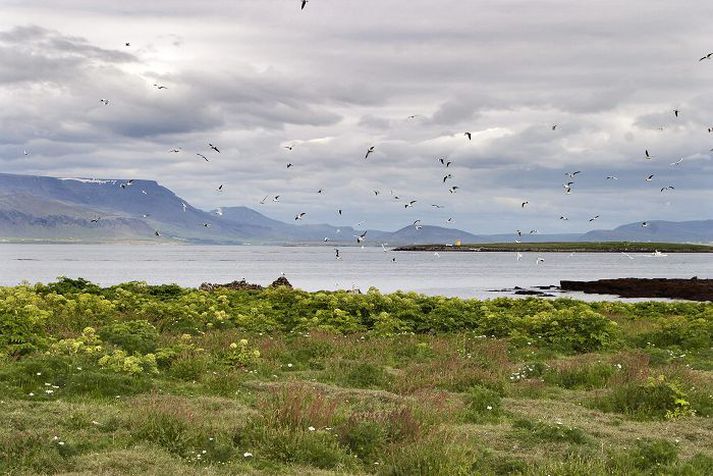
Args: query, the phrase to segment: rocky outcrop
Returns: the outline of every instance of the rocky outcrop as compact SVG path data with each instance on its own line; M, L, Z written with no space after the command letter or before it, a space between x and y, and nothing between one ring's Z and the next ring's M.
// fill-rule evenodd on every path
M279 276L269 287L271 288L282 287L293 288L292 284L283 276Z
M263 290L262 285L250 283L243 279L242 280L224 284L202 283L199 288L199 290L204 291L215 291L220 289L239 290Z
M632 278L604 279L596 281L560 281L560 288L565 291L578 291L586 293L616 295L631 298L660 298L681 299L699 301L713 301L713 279L700 279L694 277L690 279L644 278Z

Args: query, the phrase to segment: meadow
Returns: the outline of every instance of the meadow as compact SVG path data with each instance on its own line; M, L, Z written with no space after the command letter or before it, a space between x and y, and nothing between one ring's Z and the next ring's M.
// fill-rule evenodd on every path
M86 281L62 278L53 283L0 288L0 474L174 474L219 475L226 474L533 475L713 475L713 304L692 302L588 303L567 299L497 299L485 301L395 293L305 292L280 286L263 290L195 290L172 285L152 286L136 282L103 288Z

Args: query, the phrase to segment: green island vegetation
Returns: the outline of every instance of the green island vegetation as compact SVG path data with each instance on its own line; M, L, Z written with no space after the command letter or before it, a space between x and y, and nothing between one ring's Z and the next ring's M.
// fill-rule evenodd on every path
M162 474L226 475L230 474L529 475L713 475L713 304L689 302L586 303L568 299L497 299L485 301L395 293L305 292L284 287L255 290L200 291L172 285L152 286L137 282L102 288L86 281L61 278L55 283L0 288L0 474Z
M519 251L524 252L615 252L638 253L653 253L657 251L664 253L708 253L713 252L713 246L700 244L674 243L624 242L543 242L519 243L514 242L510 243L498 243L464 244L457 246L439 244L417 245L404 246L396 248L395 251L439 251L470 252L474 251L487 252Z

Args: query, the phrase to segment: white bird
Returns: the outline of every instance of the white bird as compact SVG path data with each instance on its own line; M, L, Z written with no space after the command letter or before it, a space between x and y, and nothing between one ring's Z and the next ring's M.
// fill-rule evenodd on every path
M540 264L545 262L544 258L538 257L536 261L536 264Z
M381 243L381 246L384 253L388 252L388 250L386 248L386 244L388 243Z
M521 260L523 256L521 252L517 252L516 255L516 261L520 261Z
M525 206L529 205L529 201L525 201L521 203L521 208L525 208Z
M158 90L167 89L169 89L166 86L157 84L158 83L154 83L153 86L157 88Z
M25 156L29 156L30 154L27 150L23 150L23 155Z
M181 205L184 213L185 211L186 213L187 207L186 203L182 202L181 201Z
M417 204L417 201L415 200L411 200L411 201L405 204L404 207L407 208L413 207L416 202Z
M180 146L179 148L174 148L168 151L171 153L179 153L181 150Z
M221 184L217 189L218 192L222 192L223 190L223 184Z
M648 150L645 150L645 156L644 158L648 160L653 159L653 156L650 155Z
M599 220L599 215L597 215L589 219L589 222L592 222L597 220L598 218Z
M669 190L675 190L675 187L671 185L667 185L669 186L662 187L660 190L660 192L663 192Z
M619 179L615 176L611 176L611 175L606 177L606 180L615 180L615 181Z
M459 188L458 186L451 186L449 189L449 193L454 194L452 193L456 193Z
M301 220L306 214L306 212L299 212L295 217L295 221Z
M103 98L98 100L106 106L108 106L110 102L110 100L108 99Z
M222 208L218 208L215 210L215 214L219 216L223 216L223 210Z
M364 241L368 231L366 231L359 235L354 235L355 238L357 243L361 243Z
M270 195L266 195L263 199L258 202L260 205L264 205L265 203L265 202L269 196Z
M647 182L651 182L652 180L653 182L654 174L652 174L645 178L646 183Z
M364 159L366 159L370 156L369 155L373 153L375 149L375 146L370 146L367 151L364 157Z
M280 195L275 195L272 200L272 201L276 203L279 202Z
M570 178L574 178L576 175L581 173L581 171L579 170L572 172L568 172L564 175L566 175Z
M453 223L453 219L454 218L450 217L445 221L448 223Z
M444 206L437 204L432 204L431 207L433 207L437 209L445 208L444 207Z
M418 219L413 222L413 226L414 226L416 230L418 230L422 229L421 221L422 220Z
M681 164L684 159L685 158L680 158L680 159L676 161L671 163L670 166L677 166Z
M569 219L565 216L560 216L559 220L560 219L561 220L566 221Z
M434 252L434 257L439 258L440 258L440 254L438 252Z
M631 260L632 260L636 259L632 256L624 252L621 252L621 254L625 256Z
M196 155L202 158L207 162L209 162L209 160L205 155L198 153L196 153Z
M649 223L645 221L641 223L641 227L643 227L644 228L649 226Z

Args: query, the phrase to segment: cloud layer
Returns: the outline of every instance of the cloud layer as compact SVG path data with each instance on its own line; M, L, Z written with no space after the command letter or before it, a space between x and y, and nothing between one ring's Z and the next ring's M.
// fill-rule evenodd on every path
M197 206L209 209L221 205L254 206L266 195L281 195L280 205L269 202L260 210L271 216L288 220L306 210L305 221L351 225L365 220L367 226L394 229L419 218L428 224L443 225L452 216L454 225L478 234L536 228L542 232L585 231L596 214L600 228L638 220L711 218L713 198L713 135L706 130L713 125L713 60L697 61L713 47L707 44L712 7L695 2L600 2L587 6L578 2L370 0L313 0L300 12L298 0L186 1L125 2L103 6L87 0L67 0L60 11L52 1L7 1L0 27L0 165L5 172L52 175L157 179ZM564 194L565 173L581 169L569 194ZM447 170L436 159L445 156L453 163ZM374 144L376 152L364 160L366 149ZM220 146L220 155L208 149L209 142ZM418 200L413 208L404 209L405 200Z

